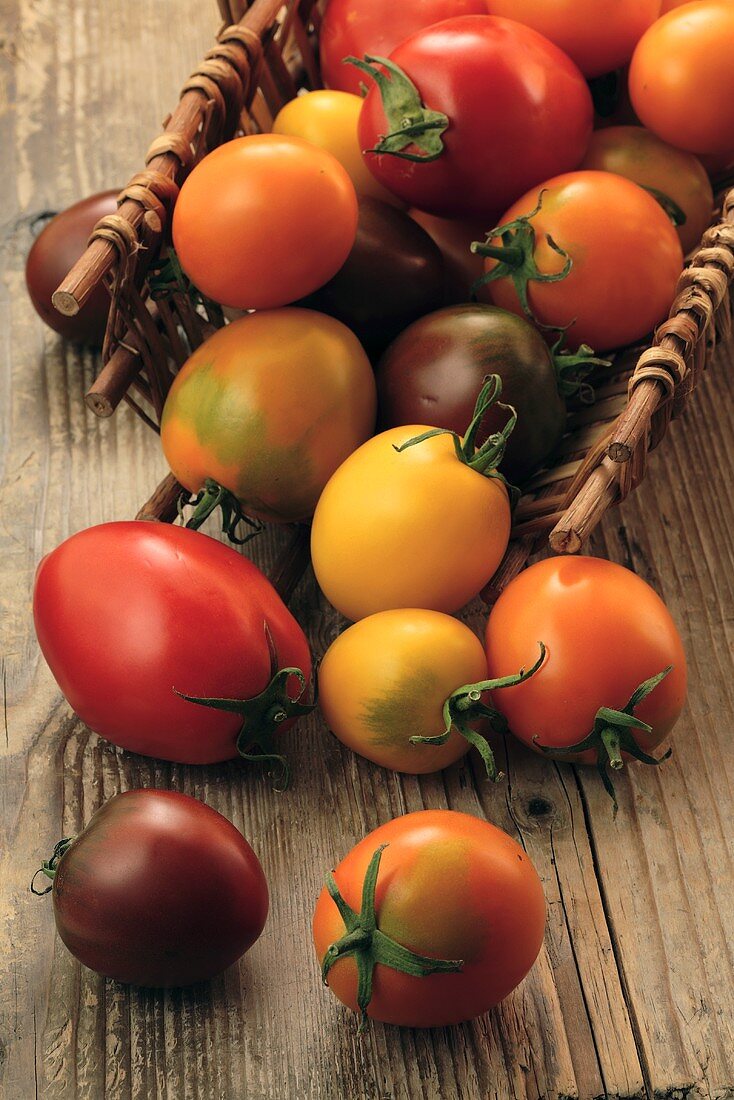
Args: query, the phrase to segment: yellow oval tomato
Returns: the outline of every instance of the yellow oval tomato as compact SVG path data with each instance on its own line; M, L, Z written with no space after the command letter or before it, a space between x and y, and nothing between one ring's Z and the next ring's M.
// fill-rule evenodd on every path
M504 482L487 476L459 460L450 434L434 435L401 451L395 449L432 428L427 425L410 425L387 430L360 446L335 473L324 489L314 515L311 546L314 571L325 596L352 621L389 608L417 607L452 613L478 594L495 572L505 552L510 533L510 505Z
M297 97L285 104L276 117L272 127L274 133L301 138L331 153L348 173L358 195L370 197L404 208L404 203L379 184L367 167L363 159L357 133L358 122L363 100L358 95L336 90L316 90Z
M614 173L631 180L644 188L661 192L679 206L686 216L686 222L676 228L685 254L699 244L702 234L711 223L714 200L712 188L706 171L701 163L694 155L672 147L646 129L636 126L617 126L594 132L581 169L596 170Z
M161 426L162 447L175 477L191 492L198 492L209 478L234 494L249 517L286 522L309 519L323 486L342 461L373 432L376 411L375 380L368 358L351 330L331 317L296 307L251 314L220 329L194 352L175 379L164 408Z
M339 635L327 651L319 668L319 702L328 726L339 740L356 752L379 765L410 774L429 773L451 765L469 750L470 742L453 726L446 742L440 745L410 743L413 736L440 736L446 727L442 711L448 697L459 688L486 680L486 656L479 640L466 625L451 616L423 609L395 609L375 614L361 620Z

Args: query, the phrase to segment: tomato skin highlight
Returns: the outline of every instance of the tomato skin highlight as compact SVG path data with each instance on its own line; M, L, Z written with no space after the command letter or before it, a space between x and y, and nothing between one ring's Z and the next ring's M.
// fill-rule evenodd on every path
M488 228L497 223L497 216L525 190L557 173L575 168L585 153L592 129L593 107L589 90L576 66L557 47L531 29L511 21L484 15L455 18L420 31L400 44L389 57L415 83L424 105L449 117L449 126L443 134L444 151L430 163L415 163L391 154L365 153L366 163L379 182L412 206L443 217L488 219ZM378 87L371 84L358 124L362 150L374 150L381 137L390 132Z
M486 821L451 810L427 810L398 817L370 833L340 862L333 875L346 902L359 911L361 890L367 865L377 847L386 843L377 884L376 907L379 929L413 951L432 957L464 960L463 972L415 978L378 964L374 971L373 996L366 1013L373 1019L400 1026L419 1027L447 1026L480 1016L508 995L528 973L542 945L545 917L545 903L541 883L529 858L514 840ZM332 899L324 889L316 904L313 927L317 957L322 960L328 947L344 933L344 924ZM356 963L349 957L338 960L328 974L329 989L350 1009L357 1011Z
M445 745L410 744L410 736L436 736L444 730L442 711L445 701L457 688L486 679L486 659L482 644L467 626L448 615L419 609L394 609L364 618L340 634L328 649L319 667L319 703L327 725L342 743L378 765L409 774L426 774L448 766L469 752L470 743L454 729Z
M209 979L234 963L259 938L268 914L268 887L260 862L245 838L227 819L202 802L178 792L148 789L127 791L110 799L97 811L60 860L53 884L54 915L59 936L73 955L92 970L107 977L140 986L178 987Z
M201 293L222 305L238 309L270 309L286 305L314 291L336 273L346 259L353 244L357 225L357 197L348 173L331 153L299 138L274 134L262 134L233 139L210 152L193 170L181 188L173 214L173 244L184 271Z
M123 521L98 525L72 536L40 561L34 589L34 622L41 650L63 694L79 717L100 736L129 751L187 764L213 763L237 757L236 737L243 721L239 715L215 711L180 698L175 691L201 697L249 699L261 693L272 678L265 623L272 634L280 667L299 667L309 681L312 661L304 634L269 582L253 563L210 537L180 527L141 521Z
M515 670L516 663L532 660L539 637L547 647L546 660L534 677L524 683L493 694L492 703L507 718L511 732L529 747L538 750L537 745L564 749L579 743L592 730L599 707L621 710L641 683L672 664L673 670L635 710L635 715L653 727L651 734L635 729L634 738L648 754L656 748L672 729L685 703L687 676L685 655L680 637L663 601L641 578L618 564L600 558L563 556L544 560L526 569L510 583L494 605L485 630L489 674L493 678ZM596 763L593 751L562 759Z
M311 310L293 307L248 315L218 330L193 353L176 376L166 400L161 423L161 443L169 465L179 481L194 494L209 477L234 493L249 516L272 522L294 522L310 518L324 485L340 463L373 433L376 413L376 387L370 362L354 334L337 320Z
M415 607L452 613L477 595L494 573L506 550L510 531L510 509L506 487L496 478L488 478L458 461L450 436L437 436L398 452L394 449L433 427L420 424L391 429L369 440L343 463L325 486L314 515L311 543L312 563L317 580L328 600L352 621L390 608Z

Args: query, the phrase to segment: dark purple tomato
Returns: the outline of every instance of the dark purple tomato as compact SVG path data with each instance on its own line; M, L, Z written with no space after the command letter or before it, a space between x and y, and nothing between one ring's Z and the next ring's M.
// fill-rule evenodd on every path
M42 229L31 248L26 261L26 282L29 295L38 314L46 324L68 340L95 345L102 345L110 302L108 291L102 285L96 288L83 308L73 317L64 316L52 306L51 296L86 249L88 240L97 222L103 217L115 212L117 191L112 190L90 196L54 216Z
M373 198L360 198L356 240L347 261L333 278L302 303L308 307L333 316L353 330L370 356L378 356L393 339L414 320L441 305L443 298L444 264L441 252L428 233L403 211Z
M565 423L565 403L559 393L552 353L539 333L523 319L497 308L478 303L448 307L420 319L403 332L387 350L377 366L379 430L407 424L428 424L464 433L472 418L475 402L486 374L498 374L503 382L502 401L516 407L518 423L510 438L501 470L512 482L522 482L551 454L561 438ZM488 412L477 439L478 445L505 424L508 413L495 407Z
M260 936L268 913L268 887L259 860L240 832L224 816L192 797L171 791L149 789L128 791L111 798L95 814L59 860L53 881L54 914L58 933L70 952L90 969L107 977L140 986L175 987L209 979L235 962Z
M440 249L444 262L444 295L442 304L449 305L470 302L472 286L484 273L483 257L471 251L471 242L485 239L490 228L485 222L477 221L471 222L442 218L412 208L408 213L431 237Z

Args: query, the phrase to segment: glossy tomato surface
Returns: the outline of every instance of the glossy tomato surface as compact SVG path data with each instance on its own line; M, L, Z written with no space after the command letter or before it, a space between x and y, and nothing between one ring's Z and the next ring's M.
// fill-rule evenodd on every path
M499 479L486 477L459 461L449 435L436 436L401 451L395 449L433 427L424 423L392 429L375 436L350 456L327 483L314 514L311 543L312 561L317 580L328 600L349 619L356 620L381 610L408 607L454 612L478 594L496 570L506 550L510 529L510 511L507 490Z
M648 30L637 45L630 67L629 84L632 103L642 123L668 143L697 154L725 154L734 149L734 68L731 63L731 47L734 40L734 5L728 0L699 0L671 10Z
M674 669L635 710L636 716L653 727L650 733L635 729L634 738L647 753L656 748L673 728L686 698L686 661L680 636L663 601L641 578L618 564L599 558L567 556L545 559L522 572L508 585L492 609L486 629L486 645L490 677L506 675L534 659L539 638L546 645L546 659L538 672L523 684L493 694L493 704L507 717L511 731L529 747L536 748L534 737L541 745L563 749L579 743L591 730L600 707L622 710L640 684L672 665ZM595 762L595 755L588 751L574 758L586 763Z
M320 287L341 267L354 242L357 220L357 198L347 171L332 154L300 138L275 134L262 134L238 138L221 145L199 162L182 186L173 215L173 243L182 267L195 286L206 296L223 305L240 309L268 309L288 304Z
M367 54L386 57L403 40L418 30L449 18L471 14L486 14L486 0L401 0L397 4L392 0L329 0L320 28L319 43L321 73L326 86L359 95L362 75L354 66L344 63L344 58L351 56L362 58Z
M688 253L699 244L703 233L712 222L714 201L713 191L705 168L695 156L671 146L643 127L622 126L608 128L594 133L581 169L611 172L629 179L643 187L655 189L674 201L685 214L685 223L676 227L684 253Z
M375 380L369 361L354 333L337 320L311 310L292 308L251 314L220 329L194 352L176 377L165 403L161 426L161 441L166 458L180 483L195 493L209 477L233 492L248 515L276 523L309 519L324 486L339 464L373 433L376 411Z
M555 364L546 342L529 323L514 314L480 303L449 307L417 320L387 349L377 368L379 424L382 429L423 421L461 433L471 421L476 400L487 374L498 374L502 380L502 402L512 405L518 413L517 425L511 435L500 468L510 481L522 481L547 458L561 438L566 422L565 404L559 393ZM476 442L482 442L506 423L507 411L494 406L485 416Z
M110 799L94 815L59 861L53 885L54 914L59 935L72 954L91 970L122 982L157 987L182 986L211 978L235 962L260 937L268 912L268 887L258 858L240 832L223 816L197 799L170 790L129 790Z
M549 39L570 56L586 77L596 77L621 67L629 60L640 37L657 18L660 12L661 0L598 0L497 0L487 0L489 11L493 14L515 20L531 27Z
M319 667L319 703L327 725L341 742L376 764L411 774L423 774L447 767L469 751L469 742L454 729L444 745L413 744L411 736L435 736L444 733L443 704L457 688L486 680L486 658L482 644L467 626L449 615L418 609L396 609L369 616L342 632L330 646Z
M542 193L542 206L531 222L535 232L535 260L541 273L558 274L567 262L548 242L548 235L571 259L573 267L567 277L554 283L528 282L529 305L540 324L568 327L567 342L572 349L585 342L599 353L640 340L667 316L683 264L682 246L671 220L651 195L629 180L607 172L583 171L558 176L520 198L502 217L502 225L535 211ZM510 278L503 277L489 284L483 293L499 306L522 315L522 306ZM491 272L497 261L488 257L485 267Z
M37 570L34 593L34 620L40 648L70 706L90 728L123 749L184 763L210 763L234 758L242 717L188 702L176 692L198 697L249 699L261 693L271 680L271 660L266 629L271 633L279 668L298 667L309 681L311 670L309 648L301 629L258 567L233 550L203 534L168 524L139 521L105 523L74 534L42 560ZM294 696L299 686L291 676Z
M103 217L116 212L118 191L110 190L86 198L54 216L39 233L27 257L25 275L28 292L37 313L46 324L68 340L98 345L103 341L110 303L109 292L101 285L96 288L82 309L72 318L58 312L52 305L52 295L84 252L91 234L97 222Z
M366 1014L382 1022L414 1027L444 1027L480 1016L508 995L525 977L539 953L544 933L545 904L541 882L528 856L513 839L488 822L451 810L427 810L398 817L370 833L338 865L333 875L346 902L358 911L366 868L377 847L385 844L376 889L377 926L381 932L418 953L435 958L463 960L462 972L412 977L380 964L375 967L372 998ZM327 890L323 890L316 905L313 928L317 957L322 960L329 946L344 934L344 923ZM330 989L348 1008L357 1009L357 968L353 957L339 959L327 975Z
M533 30L512 21L483 15L452 19L420 31L401 43L389 57L416 86L425 106L448 117L448 126L443 135L444 149L434 161L420 163L389 153L365 152L366 163L378 180L409 204L437 215L468 219L483 218L496 225L496 216L531 186L580 164L591 134L593 110L590 92L577 67L555 46ZM360 116L359 135L363 150L374 150L382 136L390 132L378 86L367 78L370 87ZM416 146L407 146L406 153L415 154Z
M444 264L444 288L443 305L462 304L471 301L473 285L484 272L483 258L470 250L472 242L483 239L491 227L484 221L466 221L437 217L414 208L409 211L410 216L430 235L442 253Z

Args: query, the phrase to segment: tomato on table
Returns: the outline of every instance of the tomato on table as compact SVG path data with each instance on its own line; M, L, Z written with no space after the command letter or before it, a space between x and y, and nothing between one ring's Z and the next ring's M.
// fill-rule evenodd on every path
M482 644L466 625L448 615L422 609L394 609L366 617L341 633L328 649L319 667L319 703L328 727L341 742L376 764L410 774L423 774L445 768L466 754L472 745L479 750L490 778L499 779L491 750L480 730L482 723L496 723L499 715L486 705L487 691L500 689L504 684L487 680L486 658ZM508 678L511 685L535 671L534 667Z
M217 331L192 354L173 382L164 407L161 425L161 442L166 459L179 482L195 495L209 484L214 498L223 486L248 516L273 522L294 522L310 518L322 489L336 468L373 433L376 413L376 388L371 365L355 334L337 320L311 310L290 308L247 315Z
M326 983L339 1000L355 1012L385 1023L413 1027L441 1027L476 1018L504 999L526 977L540 950L544 934L545 904L541 882L526 852L509 836L485 820L449 810L427 810L398 817L368 834L339 864L318 899L313 920L314 943Z
M363 58L365 54L389 55L400 42L420 29L453 17L471 14L486 14L486 0L401 0L397 4L392 0L329 0L323 16L319 33L319 50L321 73L326 86L359 95L362 78L358 70L343 61L350 56Z
M411 425L382 432L352 454L327 483L314 514L311 542L312 563L317 580L328 600L352 621L391 608L414 607L452 613L478 594L492 576L506 551L510 530L510 506L506 485L496 474L505 439L492 438L479 449L474 445L480 419L498 396L497 378L490 380L478 398L476 416L462 443L458 436L425 424ZM509 435L515 416L510 409L503 436Z
M612 4L605 0L495 0L486 0L491 14L515 20L532 28L546 37L571 57L586 77L596 77L621 67L629 60L640 37L659 16L661 0L615 0Z
M43 558L37 570L33 599L34 621L40 647L63 694L79 717L99 735L127 750L182 763L214 763L243 755L272 757L282 764L273 743L274 734L288 729L298 715L307 712L312 660L304 633L258 567L232 549L207 536L180 527L141 521L123 521L99 525L76 533ZM233 705L214 709L217 702Z
M651 764L658 762L650 756L671 731L685 703L687 677L685 656L680 636L663 601L639 576L617 564L597 557L561 557L546 559L523 571L507 586L492 609L485 632L489 677L511 674L521 663L534 660L538 637L548 647L544 663L533 677L492 697L492 704L505 716L513 734L530 747L565 760L597 765L608 790L614 795L606 764L617 770L630 755ZM643 684L648 690L633 702Z
M699 244L703 233L711 223L713 214L714 196L706 170L697 158L664 142L654 134L642 127L630 126L618 126L594 132L581 169L616 173L653 192L669 214L668 198L685 214L685 222L676 226L683 250L686 254Z
M199 162L185 181L175 204L172 227L174 246L184 272L201 293L224 306L240 309L270 309L288 304L322 286L341 266L354 243L357 221L357 201L354 187L346 170L332 154L300 138L273 134L260 134L234 139L216 148Z
M540 325L567 328L566 339L570 347L585 343L600 352L630 344L643 338L668 314L683 264L682 247L674 226L655 199L635 183L609 172L580 171L561 175L528 192L506 212L490 245L478 248L487 255L485 269L492 278L481 294L500 307L522 315L529 312Z
M630 67L629 84L632 103L642 123L670 145L698 154L724 154L734 149L734 68L731 63L731 46L734 39L734 5L728 0L698 0L675 8L650 27L636 47Z
M209 979L234 963L260 937L268 912L268 887L260 862L242 834L221 814L194 798L173 791L148 789L127 791L110 799L94 814L79 836L61 841L41 870L51 879L55 921L59 936L72 954L91 970L115 980L141 986L178 987Z
M367 165L379 182L412 206L440 216L495 221L498 214L527 189L557 173L575 168L585 153L592 127L593 108L590 92L578 68L557 47L536 32L511 20L477 15L448 20L418 32L397 46L390 56L387 69L370 55L361 70L369 89L360 116L359 137Z

